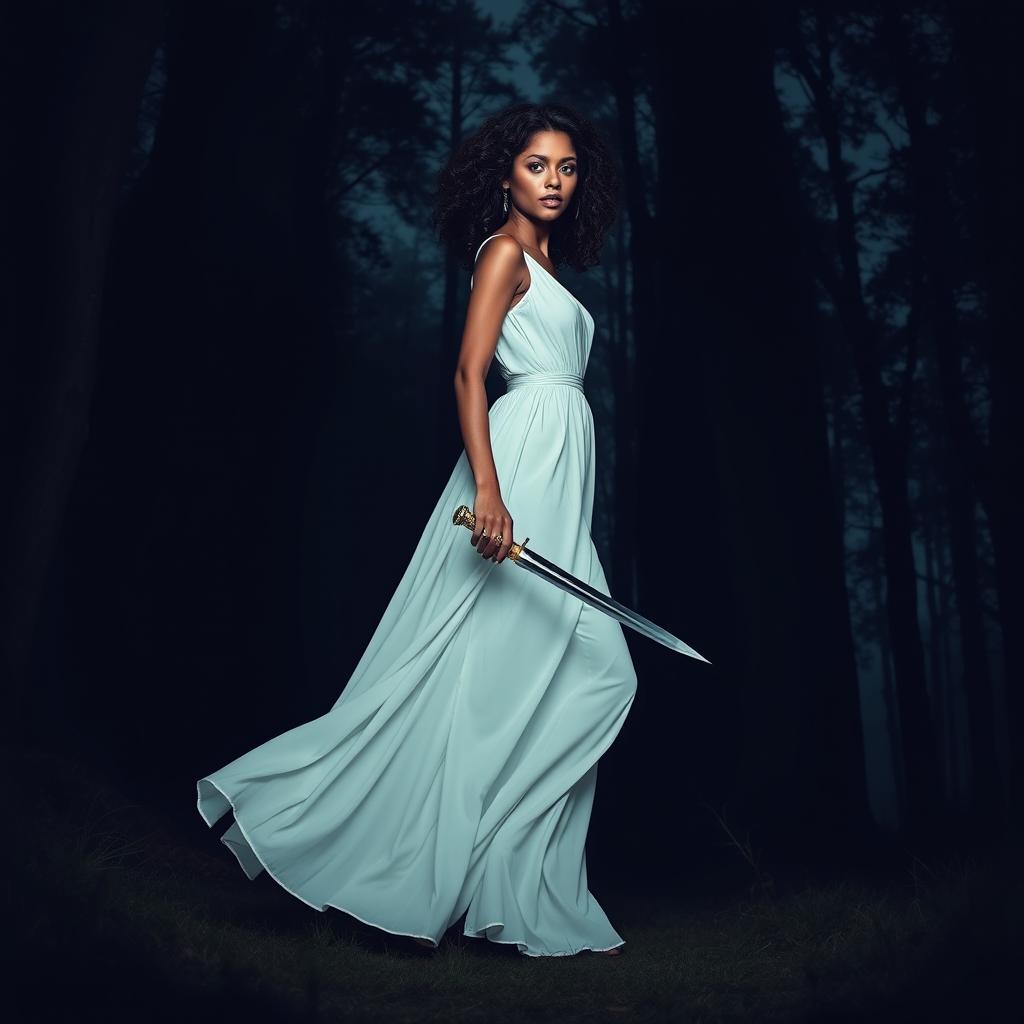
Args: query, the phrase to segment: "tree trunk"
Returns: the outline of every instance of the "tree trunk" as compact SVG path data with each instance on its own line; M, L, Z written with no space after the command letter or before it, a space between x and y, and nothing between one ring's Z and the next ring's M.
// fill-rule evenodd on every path
M438 369L435 417L435 478L440 481L446 481L463 443L455 399L454 381L461 340L458 336L459 283L464 273L455 256L445 254ZM464 115L463 100L464 48L458 18L453 18L450 25L452 54L449 66L451 100L449 108L449 150L454 153L461 141L461 127Z
M906 788L904 768L904 752L899 730L899 712L896 681L894 677L892 663L892 646L888 631L887 618L884 613L885 601L881 578L876 574L871 575L871 588L875 606L879 609L877 628L879 633L879 654L881 677L882 696L885 712L886 734L889 750L897 822L901 825L906 821Z
M992 533L1004 657L1005 690L1010 741L1010 797L1016 818L1024 818L1024 630L1024 531L1019 527L1024 518L1024 403L1020 399L1024 375L1020 339L1024 334L1024 255L1019 241L1024 234L1024 205L1020 183L1024 178L1024 132L1019 115L1024 103L1024 75L1019 56L1019 41L1024 30L1024 13L1019 4L1006 0L989 6L951 5L955 44L952 50L962 61L975 131L987 308L991 402L989 459L983 469L982 493L990 496L985 505Z
M697 545L710 550L729 579L737 620L732 637L722 637L725 656L716 666L720 685L737 685L742 712L736 796L742 818L780 848L799 843L833 851L870 833L857 683L837 514L832 487L811 275L795 169L773 86L776 26L769 11L760 18L709 5L690 9L685 38L659 24L659 166L673 169L659 205L660 235L673 241L663 255L661 384L643 395L657 423L657 455L664 462L654 480L653 525L672 531L681 508L698 508L707 519L684 533L683 567L658 544L651 545L666 578L690 587L706 564ZM714 445L715 466L686 445ZM735 649L750 652L743 664L730 655Z
M631 337L627 290L628 268L624 222L619 220L615 249L616 258L615 287L609 305L615 304L609 321L615 325L610 361L614 391L614 419L616 468L614 494L615 528L612 551L612 570L610 584L628 606L637 608L638 599L635 571L637 552L632 531L635 523L638 491L637 468L637 414L635 369L631 351Z
M949 204L944 192L946 161L934 142L935 134L926 124L924 101L915 82L913 57L901 13L886 7L881 23L881 38L897 76L897 87L907 124L910 142L909 162L915 245L923 257L930 287L932 336L940 394L944 414L941 425L946 437L947 496L953 572L960 626L964 685L967 697L972 773L971 789L976 828L1000 826L1003 811L1002 782L995 753L993 690L979 589L974 480L980 478L981 448L970 421L960 364L961 349L951 267L952 252L958 245Z
M162 6L157 0L106 0L81 13L76 5L50 5L37 16L27 4L9 42L25 65L24 97L32 96L36 88L30 77L36 66L58 83L45 109L35 112L50 129L39 155L41 164L28 167L20 190L34 197L30 204L39 218L30 228L42 234L40 264L27 269L45 279L44 312L34 335L27 329L15 344L45 348L47 356L33 395L23 461L18 471L6 536L0 626L3 666L14 699L5 720L15 731L23 727L24 700L31 673L33 638L47 576L60 535L69 497L89 433L97 351L97 330L111 228L125 162L134 138L136 113L159 35ZM66 32L74 38L65 51L54 50L54 37Z
M629 311L636 356L630 365L624 344L616 358L625 376L616 381L617 457L619 464L617 477L616 518L617 571L621 574L627 558L636 559L641 568L637 599L643 594L644 549L641 485L650 466L642 457L638 462L636 447L642 453L647 450L652 421L646 416L647 402L638 403L637 395L648 396L659 369L661 355L658 336L655 255L657 246L648 205L657 181L641 165L636 119L636 86L630 76L628 62L616 59L615 48L623 38L621 0L607 0L607 20L602 36L614 106L623 176L623 192L628 220L628 255L630 303ZM639 445L631 443L634 436L639 438ZM629 332L623 331L623 343Z

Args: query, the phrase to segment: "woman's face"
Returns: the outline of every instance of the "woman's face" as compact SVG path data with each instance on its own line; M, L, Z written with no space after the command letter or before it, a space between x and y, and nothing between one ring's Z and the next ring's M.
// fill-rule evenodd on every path
M577 184L577 172L576 157L570 136L563 131L541 131L534 134L526 147L514 160L511 179L504 180L501 187L510 189L510 199L516 210L529 219L541 222L555 222L569 206ZM552 197L551 201L544 201L547 197ZM554 201L554 196L562 201Z

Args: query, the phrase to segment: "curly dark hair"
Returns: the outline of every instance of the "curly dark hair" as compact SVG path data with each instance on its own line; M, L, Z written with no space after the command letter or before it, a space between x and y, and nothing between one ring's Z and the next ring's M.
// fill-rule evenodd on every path
M538 131L550 130L567 132L576 149L579 180L569 210L552 225L549 256L555 266L566 263L580 271L597 264L604 239L618 212L619 173L607 147L592 123L567 106L552 104L517 103L487 118L474 133L466 137L438 176L432 224L440 240L464 268L471 271L477 246L506 221L500 179L511 175L513 159L527 148L530 138Z

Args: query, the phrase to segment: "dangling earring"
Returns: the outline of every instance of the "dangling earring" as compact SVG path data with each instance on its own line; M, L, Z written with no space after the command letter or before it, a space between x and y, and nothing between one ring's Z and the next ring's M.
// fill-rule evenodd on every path
M503 193L503 211L507 216L509 205L509 190L505 189Z

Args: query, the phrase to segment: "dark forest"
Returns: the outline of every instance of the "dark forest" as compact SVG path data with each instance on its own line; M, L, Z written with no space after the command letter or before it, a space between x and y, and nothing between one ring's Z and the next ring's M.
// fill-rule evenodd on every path
M1021 855L1024 812L1024 404L1013 397L1022 378L1024 8L1018 3L670 3L653 0L382 0L352 5L319 0L37 0L0 12L4 118L0 261L0 452L0 661L6 682L7 934L18 1020L262 1018L268 1020L1024 1020ZM613 148L622 180L620 214L597 267L560 276L597 321L586 385L598 442L593 535L614 596L693 644L712 664L682 658L626 629L640 685L628 722L603 761L587 846L591 885L630 941L620 963L589 956L538 964L453 929L433 956L334 910L319 915L264 878L249 882L195 811L195 779L259 742L327 711L365 648L462 446L452 387L470 277L436 240L429 219L438 170L489 113L521 100L570 104L595 122Z

